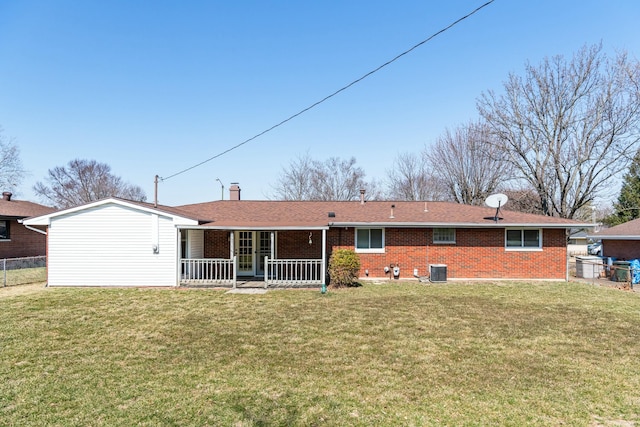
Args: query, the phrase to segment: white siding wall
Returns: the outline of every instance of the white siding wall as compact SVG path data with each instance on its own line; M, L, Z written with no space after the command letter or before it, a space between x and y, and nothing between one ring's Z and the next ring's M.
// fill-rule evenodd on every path
M115 204L108 204L53 218L49 228L48 274L50 286L175 286L177 274L177 231L170 217L138 210ZM158 253L154 253L153 244L158 244Z
M204 230L188 230L188 258L204 258Z

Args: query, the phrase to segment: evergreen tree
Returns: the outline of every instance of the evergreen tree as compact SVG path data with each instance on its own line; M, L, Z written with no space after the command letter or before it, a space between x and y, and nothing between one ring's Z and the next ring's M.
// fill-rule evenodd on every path
M633 161L628 172L625 174L617 203L614 204L615 213L608 218L607 222L611 225L617 225L640 217L640 149L634 157Z

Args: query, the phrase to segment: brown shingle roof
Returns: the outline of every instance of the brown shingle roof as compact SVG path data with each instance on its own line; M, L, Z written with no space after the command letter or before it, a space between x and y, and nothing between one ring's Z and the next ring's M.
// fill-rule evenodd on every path
M640 239L640 219L635 219L619 225L609 228L601 230L599 233L594 233L588 237L595 238L599 238L603 239L607 238L611 238L615 240L617 238L634 238Z
M363 224L395 225L399 226L428 225L496 226L515 225L545 226L565 228L581 226L585 226L573 220L502 210L500 215L503 219L496 223L493 219L496 209L445 202L418 202L396 201L368 201L363 204L359 201L341 202L295 201L246 201L218 201L178 206L179 210L189 213L209 226L216 227L316 227L332 225ZM328 217L329 212L335 213L335 217ZM392 218L392 205L394 205Z
M55 209L32 202L12 199L10 200L0 199L0 217L5 218L20 219L35 216L45 215L55 211Z

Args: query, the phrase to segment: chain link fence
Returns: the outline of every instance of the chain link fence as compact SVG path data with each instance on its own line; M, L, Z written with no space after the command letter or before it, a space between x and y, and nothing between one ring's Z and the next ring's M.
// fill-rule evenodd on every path
M2 274L2 286L4 287L24 284L44 282L47 280L46 263L46 256L38 256L34 257L14 258L6 258L1 260Z

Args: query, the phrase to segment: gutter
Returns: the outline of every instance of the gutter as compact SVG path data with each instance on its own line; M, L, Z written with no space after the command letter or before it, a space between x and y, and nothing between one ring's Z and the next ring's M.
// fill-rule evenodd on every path
M588 235L587 237L591 239L598 240L640 240L640 235Z
M47 235L47 232L33 227L28 225L24 224L22 220L18 220L18 222L24 226L26 228L32 231L45 235Z
M485 228L544 228L548 229L553 228L561 229L576 228L590 228L594 226L590 223L586 224L576 223L572 224L552 223L513 223L488 221L487 223L463 223L441 222L349 222L333 222L329 223L329 227L365 227L410 228L435 228L439 227L450 228Z
M303 230L328 230L329 226L258 226L219 226L212 225L208 226L198 225L200 226L179 225L175 227L179 229L200 230L216 230L239 231L254 231L258 230L263 231L279 231L296 230L294 231Z

